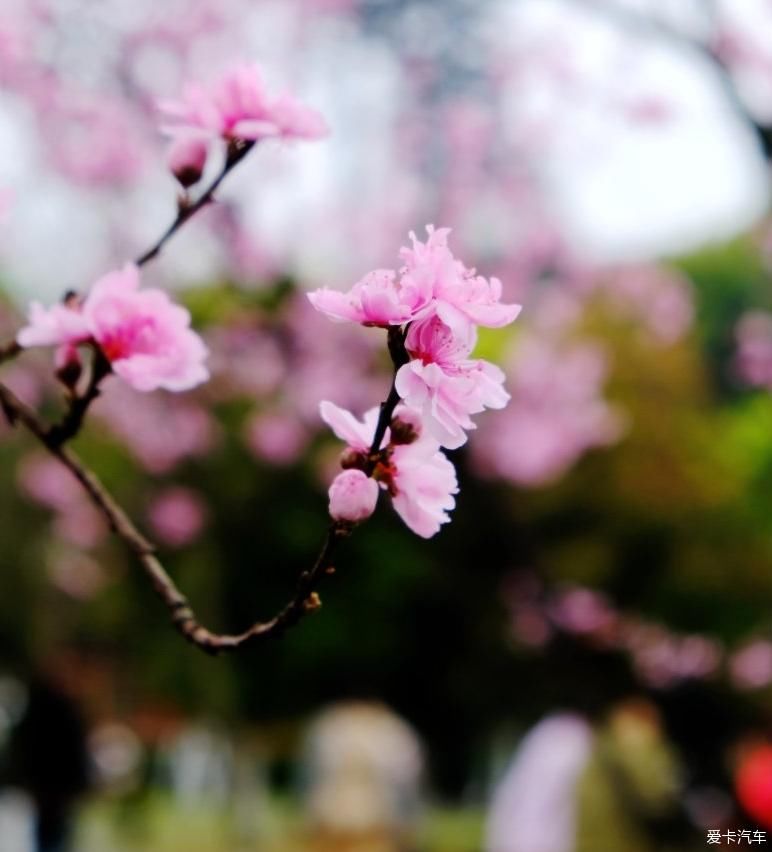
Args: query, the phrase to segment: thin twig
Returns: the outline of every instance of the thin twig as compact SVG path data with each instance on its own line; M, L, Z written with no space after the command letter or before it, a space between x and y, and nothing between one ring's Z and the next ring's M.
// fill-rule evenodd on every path
M255 142L248 140L234 140L229 143L225 162L221 170L209 186L194 203L184 200L179 204L177 216L157 242L135 260L136 265L141 267L158 255L165 245L178 230L201 209L212 201L215 192L232 169L241 162L254 146Z
M388 330L388 347L394 369L391 386L387 399L380 404L380 412L373 439L369 452L370 462L370 473L374 467L375 461L380 452L382 442L395 410L401 399L396 389L396 375L400 368L409 361L409 356L405 348L405 342L408 326L403 332L400 327L390 326Z
M79 394L73 390L66 413L60 422L49 428L48 435L48 441L53 444L59 446L74 438L78 434L91 404L100 394L100 383L112 370L109 362L99 347L95 345L93 349L93 359L88 383L83 393Z
M136 556L158 595L169 610L174 627L193 645L212 655L233 650L260 640L276 637L299 622L305 615L318 609L321 603L315 589L320 581L333 572L332 557L338 543L352 533L352 524L333 523L330 527L316 562L299 577L293 597L276 615L267 621L258 621L241 634L215 634L200 623L187 600L166 571L156 554L156 548L136 527L126 513L93 472L87 468L75 453L64 445L51 440L51 431L34 412L8 388L0 383L0 405L12 424L20 423L62 464L74 475L114 532Z
M13 358L20 354L22 350L22 348L15 339L3 346L0 346L0 364Z

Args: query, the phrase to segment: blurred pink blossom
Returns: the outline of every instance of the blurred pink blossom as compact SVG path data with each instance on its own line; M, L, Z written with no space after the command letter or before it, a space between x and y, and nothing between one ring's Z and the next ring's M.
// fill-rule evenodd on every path
M572 587L561 591L553 602L549 610L552 621L563 631L578 634L599 633L607 631L617 622L617 615L606 598L601 594L591 589L580 587Z
M220 137L226 139L256 140L272 137L287 139L316 139L328 134L327 126L320 113L302 104L289 94L269 95L259 70L251 65L239 65L228 71L210 89L194 82L187 85L180 100L166 100L158 104L170 122L165 129L175 135L181 132L197 132L206 137Z
M153 531L164 544L177 548L189 545L199 537L204 527L208 515L206 505L200 495L192 489L180 486L171 486L158 493L150 502L147 510L149 523Z
M116 383L109 387L94 404L93 412L138 460L150 472L158 474L169 472L185 459L205 456L215 445L219 436L216 422L208 411L189 396L182 398L158 393L139 396L131 393L127 387Z
M529 335L519 340L507 365L512 401L505 412L488 418L473 447L474 458L484 471L529 486L541 485L557 479L589 449L607 445L619 438L623 423L620 414L602 398L601 393L607 370L606 357L601 349L589 343L556 345L545 338L537 339Z
M762 639L758 639L750 642L733 653L729 659L728 665L731 678L734 684L740 689L757 689L769 686L772 681L772 642Z
M736 326L735 334L738 345L735 362L738 375L748 384L772 389L772 314L761 311L752 311L743 315Z
M18 467L17 476L21 490L31 499L55 513L53 528L57 535L78 547L91 548L99 544L107 535L108 529L102 516L85 495L74 476L55 459L37 455L32 455L25 458Z
M249 420L246 429L246 444L258 457L271 464L280 465L287 465L297 461L308 443L309 435L304 425L294 415L277 412L259 412Z

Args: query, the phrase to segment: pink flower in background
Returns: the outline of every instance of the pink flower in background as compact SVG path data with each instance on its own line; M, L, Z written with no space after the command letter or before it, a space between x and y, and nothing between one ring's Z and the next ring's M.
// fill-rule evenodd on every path
M485 472L506 478L520 484L535 486L554 481L591 448L605 446L618 439L624 424L621 414L603 398L602 392L608 369L606 356L601 349L589 343L558 346L545 338L537 339L530 337L520 339L513 352L508 373L513 400L504 414L489 418L474 448L475 458Z
M276 137L286 139L316 139L328 134L327 125L319 112L304 105L288 94L277 96L269 95L259 70L253 65L241 65L230 69L214 86L208 87L195 83L188 83L180 100L167 100L158 104L171 123L165 128L174 135L193 132L203 136L256 141L263 138Z
M149 391L161 388L173 391L187 390L208 379L208 371L203 364L208 352L198 335L190 329L190 315L187 310L174 304L165 292L155 289L139 290L139 269L128 263L122 269L108 273L96 282L81 304L72 298L66 305L56 305L47 310L35 303L31 308L28 325L20 332L17 339L21 345L53 345L69 347L92 340L99 346L115 373L137 390Z
M772 314L761 311L751 311L742 316L736 327L735 334L738 346L735 362L738 375L748 384L772 389Z
M428 319L412 323L406 339L406 347L412 359L409 363L401 367L396 378L396 390L409 406L420 411L427 428L444 448L457 448L466 442L466 430L477 428L469 415L481 412L486 408L504 408L510 396L503 388L504 374L497 366L483 360L471 360L467 358L475 343L476 335L474 328L468 325L455 332L436 315Z
M330 516L335 520L355 523L367 519L375 510L379 491L377 482L358 469L348 469L338 474L329 489L329 508Z
M96 401L92 412L138 461L150 472L156 474L168 473L185 460L204 456L217 445L219 438L218 424L211 413L191 397L156 393L137 395L124 384L116 383Z
M60 172L75 183L87 186L125 185L138 178L143 169L148 149L146 142L138 128L136 118L124 102L111 96L100 97L82 92L66 90L52 93L54 101L41 115L42 131L57 143L45 147Z
M772 682L772 642L764 639L757 639L750 642L739 649L729 658L728 665L730 675L733 682L739 689L758 689L766 687Z
M53 531L61 538L79 547L90 548L97 546L107 535L108 529L102 516L85 495L74 476L53 458L35 455L24 458L17 471L19 486L26 495L40 505L54 512Z
M148 505L148 520L155 534L166 544L173 547L183 547L195 541L200 535L204 527L208 513L205 503L199 495L191 489L180 486L173 486L162 491Z
M385 459L376 465L373 475L383 489L388 490L395 509L407 526L418 535L429 538L438 532L441 525L449 520L447 512L455 506L454 494L458 492L455 470L452 464L440 451L439 443L423 431L412 443L402 444L393 443L389 429L380 447L387 449ZM378 407L368 410L361 422L349 412L327 401L320 403L320 411L323 419L340 439L345 441L353 453L363 455L367 453L373 438L379 414ZM403 412L415 431L415 413L408 410ZM394 416L401 419L403 411L398 408Z
M287 465L297 461L308 444L309 436L305 426L295 416L280 412L259 412L248 422L245 435L246 444L256 456L274 465Z

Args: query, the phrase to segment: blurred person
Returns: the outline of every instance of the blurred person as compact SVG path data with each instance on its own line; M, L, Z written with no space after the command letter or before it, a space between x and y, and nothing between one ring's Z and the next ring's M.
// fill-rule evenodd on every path
M486 852L572 852L576 847L576 790L579 778L590 758L594 737L590 726L580 715L561 713L546 717L526 734L495 791L487 821L485 847Z
M653 852L674 841L683 840L682 831L694 832L684 821L676 803L680 788L678 767L665 737L656 707L644 699L630 699L615 704L604 723L595 727L579 714L559 713L545 717L527 733L494 793L486 828L485 852Z
M312 724L308 734L303 761L306 784L306 806L313 839L312 849L353 852L395 852L413 848L412 839L420 810L423 761L422 749L416 734L406 722L385 706L366 702L349 702L336 705L323 712Z
M76 703L63 687L53 676L41 675L30 684L27 708L17 727L13 731L10 746L10 773L12 781L29 794L35 809L35 852L67 852L72 849L72 834L76 802L89 788L89 771L86 726Z

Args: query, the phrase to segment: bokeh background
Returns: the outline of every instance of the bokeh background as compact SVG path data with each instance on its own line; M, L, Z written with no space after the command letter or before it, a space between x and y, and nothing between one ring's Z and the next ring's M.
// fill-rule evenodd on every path
M385 507L346 544L320 611L276 643L211 660L180 640L138 569L64 470L3 422L0 433L0 851L29 852L34 811L75 816L74 852L415 849L442 852L612 852L703 849L709 832L772 831L772 230L768 218L772 138L772 5L766 0L243 0L58 0L0 0L0 327L10 340L31 297L53 300L141 252L173 217L176 188L166 168L154 100L177 93L185 79L212 79L235 58L258 61L274 84L290 87L325 114L333 132L322 143L261 146L144 275L188 304L212 351L213 380L194 393L141 395L109 383L77 447L160 545L169 568L208 624L226 631L240 629L283 603L325 532L326 494L341 448L321 429L317 402L326 398L361 413L383 398L389 379L382 333L333 324L311 310L303 291L320 285L347 288L370 268L396 265L399 246L427 223L453 228L452 247L466 263L503 279L506 299L525 305L513 328L483 335L479 352L505 365L512 401L506 411L485 413L467 448L454 454L462 485L453 522L428 543L411 535ZM59 397L45 352L3 366L3 379L28 401L54 414Z

